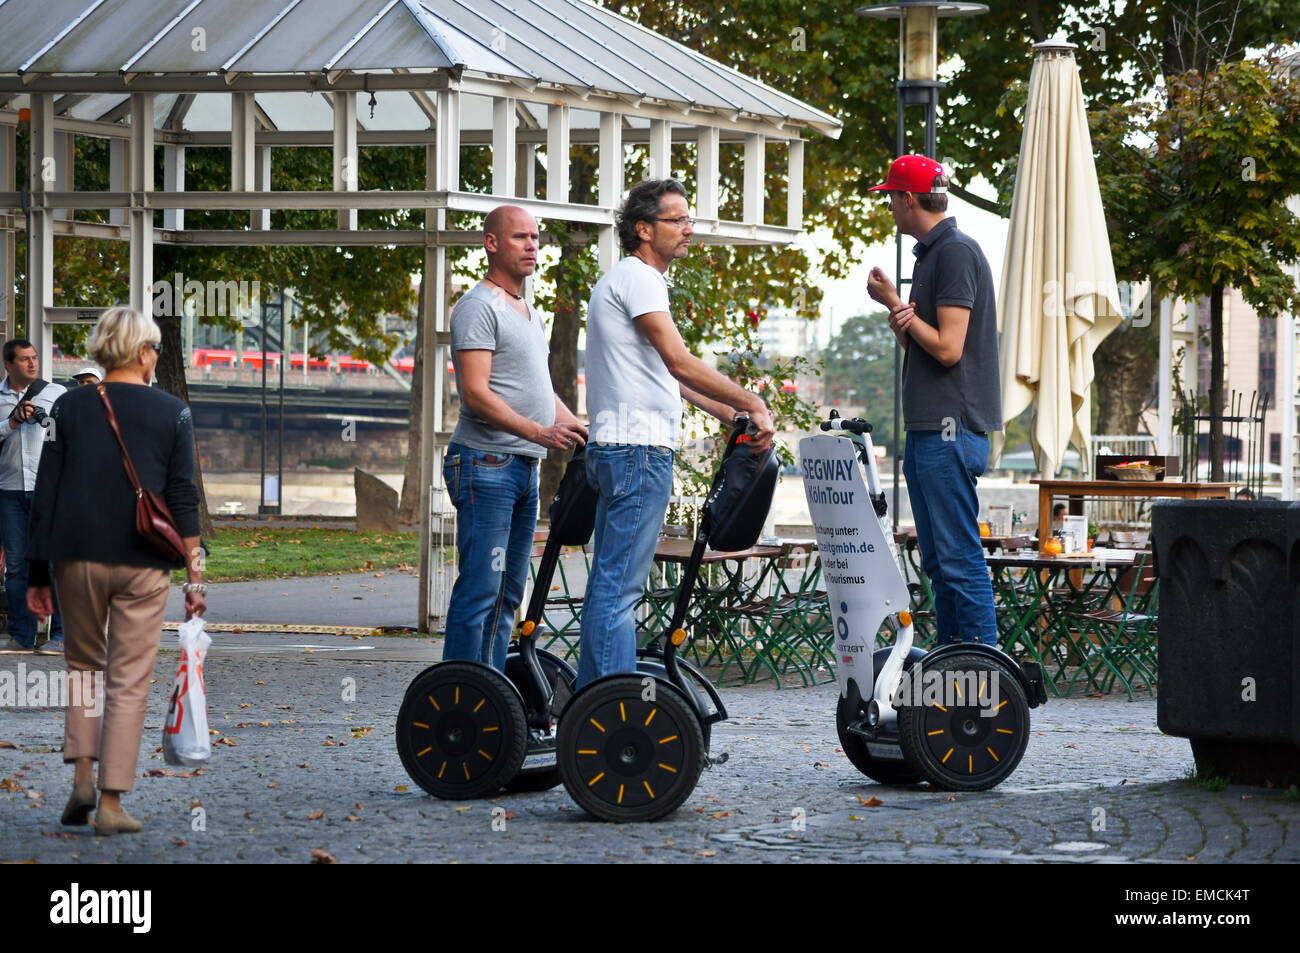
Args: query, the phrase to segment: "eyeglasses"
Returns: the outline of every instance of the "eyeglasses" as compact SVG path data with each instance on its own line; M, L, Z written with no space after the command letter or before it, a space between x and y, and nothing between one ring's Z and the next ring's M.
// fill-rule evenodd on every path
M682 216L674 218L663 218L657 217L655 221L671 224L681 228L694 224L695 220L689 216Z
M149 346L154 350L156 354L160 354L162 349L161 343L150 343Z

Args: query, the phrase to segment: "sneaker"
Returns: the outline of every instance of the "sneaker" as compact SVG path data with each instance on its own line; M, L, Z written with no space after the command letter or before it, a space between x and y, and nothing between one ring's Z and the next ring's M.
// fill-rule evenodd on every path
M37 654L58 655L63 655L65 651L64 642L61 638L56 640L48 640L44 643L36 650Z
M29 653L34 651L33 647L26 646L11 637L7 641L3 647L3 651L10 652L18 652Z

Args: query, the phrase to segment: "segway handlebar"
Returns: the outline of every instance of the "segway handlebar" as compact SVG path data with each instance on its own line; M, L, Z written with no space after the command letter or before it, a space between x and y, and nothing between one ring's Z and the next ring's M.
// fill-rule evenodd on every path
M830 419L821 422L820 427L822 431L831 431L836 430L849 432L857 435L861 435L872 432L874 426L869 422L860 418L847 419L839 417L837 413L833 411Z

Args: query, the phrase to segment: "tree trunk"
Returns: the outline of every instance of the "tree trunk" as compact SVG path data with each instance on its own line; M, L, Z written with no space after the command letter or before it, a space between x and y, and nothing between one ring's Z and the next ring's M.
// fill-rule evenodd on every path
M422 280L419 292L416 327L414 342L415 352L409 410L408 442L403 483L399 511L399 522L405 524L420 522L419 508L422 453L422 405L424 348L423 317L427 280Z
M189 405L188 390L185 375L185 360L181 328L182 316L162 316L154 318L162 333L162 348L156 367L158 387ZM194 461L195 467L195 480L199 494L201 537L211 538L215 530L208 508L202 473L197 434L195 427Z
M553 317L548 366L554 392L570 409L577 413L578 391L578 339L582 316L579 302L564 297L564 307L557 307ZM549 506L571 455L569 451L551 450L541 464L539 497L542 519L549 519ZM564 283L563 269L566 261L574 261L584 253L582 246L566 243L561 250L561 276L557 284L562 287Z
M1094 391L1097 419L1094 432L1104 434L1138 434L1143 410L1148 404L1152 383L1156 376L1159 357L1158 323L1144 327L1122 326L1104 339L1094 353ZM1148 314L1155 307L1154 296L1149 296L1145 306Z
M562 247L556 284L561 306L557 307L553 317L548 364L552 386L555 393L571 411L578 415L578 337L582 322L583 304L572 291L577 284L566 271L566 263L579 260L585 251L582 243L566 242ZM571 455L568 451L551 450L541 464L539 496L542 519L549 519L549 506ZM595 164L586 156L575 154L570 165L570 195L585 203L595 182Z
M1226 405L1224 390L1223 300L1224 290L1222 283L1216 283L1211 286L1210 303L1210 327L1211 371L1209 393L1209 413L1210 417L1209 448L1211 471L1210 482L1224 482L1224 444L1223 417Z

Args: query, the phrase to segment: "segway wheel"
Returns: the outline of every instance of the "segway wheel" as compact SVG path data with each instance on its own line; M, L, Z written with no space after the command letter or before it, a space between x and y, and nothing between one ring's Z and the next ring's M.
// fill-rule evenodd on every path
M704 745L699 718L688 700L671 684L655 680L654 701L643 700L644 678L630 675L597 682L575 695L562 715L558 735L560 772L566 789L577 804L597 818L615 822L641 822L659 819L675 811L693 792L703 765Z
M397 719L397 744L402 763L411 778L427 792L443 799L468 799L493 794L516 776L523 762L528 734L522 702L513 686L498 671L474 662L451 661L434 665L420 674L408 689Z
M852 764L866 776L882 784L893 785L905 785L916 784L923 780L922 775L904 759L896 760L875 757L870 753L865 739L849 731L844 709L845 702L842 698L836 710L836 726L841 748ZM854 720L863 716L860 712Z
M558 761L554 754L556 738L532 739L530 730L530 739L527 747L523 769L504 785L506 790L513 793L525 793L545 791L555 787L561 783ZM577 675L569 664L550 652L538 649L537 655L544 677L550 685L557 686L563 681L571 696ZM525 677L525 668L516 652L512 652L507 656L506 675L516 685L520 685ZM551 763L548 767L535 768L529 767L534 759L543 760L548 757ZM536 713L527 709L526 703L526 713L531 726Z
M1016 769L1026 749L1030 729L1028 703L1019 681L1011 671L990 658L976 654L955 654L925 666L921 697L899 709L900 742L908 764L916 768L925 779L941 789L967 791L986 790L1000 783Z

